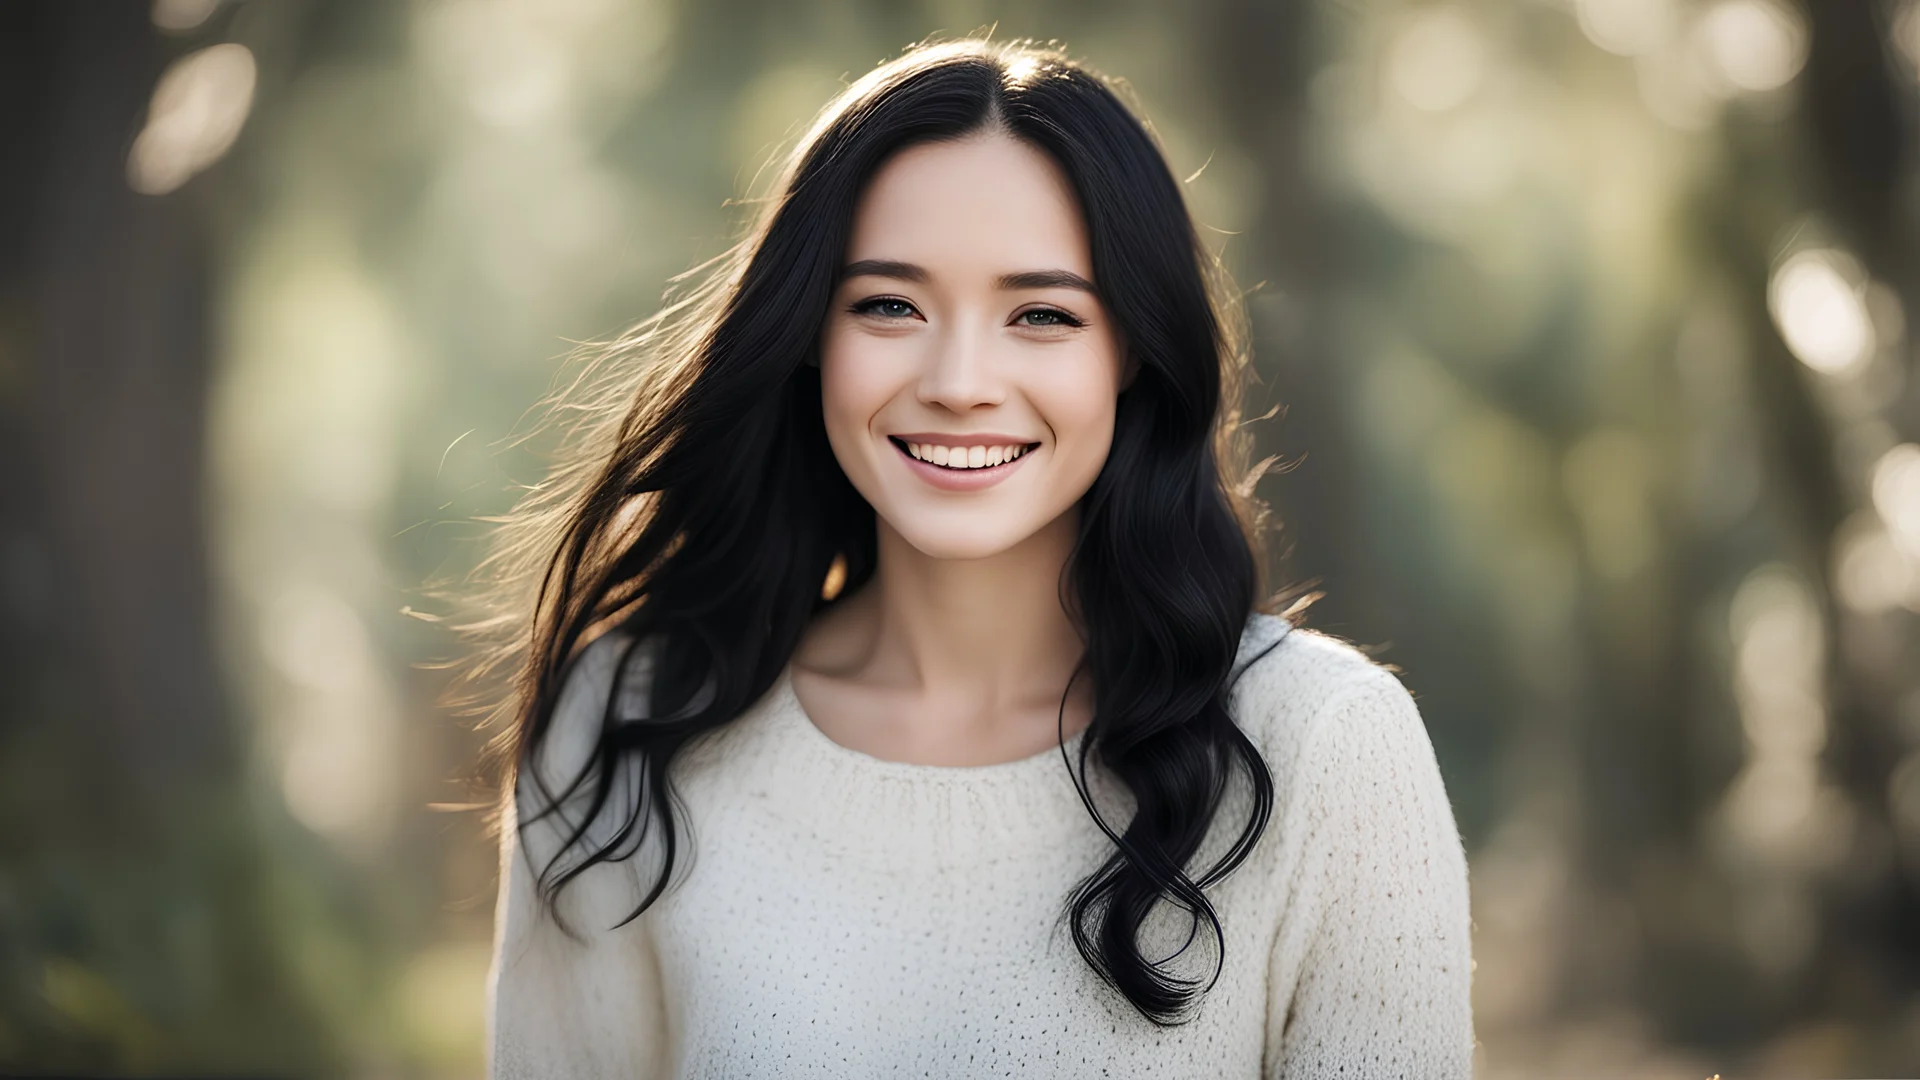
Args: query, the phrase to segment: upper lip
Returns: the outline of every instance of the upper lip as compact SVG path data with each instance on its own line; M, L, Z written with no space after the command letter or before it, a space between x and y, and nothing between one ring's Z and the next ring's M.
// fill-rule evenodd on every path
M978 433L962 435L935 433L894 433L890 437L906 442L949 447L965 447L1022 446L1039 442L1037 440L996 433Z

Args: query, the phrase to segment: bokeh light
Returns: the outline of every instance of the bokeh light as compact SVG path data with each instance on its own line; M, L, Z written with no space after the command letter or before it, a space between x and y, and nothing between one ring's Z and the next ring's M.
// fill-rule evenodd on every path
M1872 501L1874 508L1904 549L1915 557L1920 559L1920 444L1903 443L1887 451L1874 465L1871 478Z
M1393 89L1416 108L1430 112L1443 112L1461 105L1472 95L1486 74L1486 44L1466 13L1457 7L1437 6L1424 9L1411 18L1396 40L1387 59Z
M1717 0L1700 16L1695 29L1697 44L1706 62L1706 72L1730 92L1767 92L1783 87L1799 73L1806 61L1807 41L1804 21L1796 9L1779 0Z
M1653 52L1668 40L1677 15L1672 0L1577 0L1575 7L1581 29L1594 44L1607 51L1623 56L1641 56Z
M1831 250L1799 251L1784 261L1774 273L1769 292L1769 305L1781 335L1796 357L1809 367L1824 374L1843 375L1856 371L1870 358L1877 344L1856 262L1846 254Z
M223 43L194 52L176 61L161 78L154 91L146 123L134 141L127 162L128 182L136 191L149 195L165 195L224 155L237 138L251 107L257 75L253 55L243 44Z

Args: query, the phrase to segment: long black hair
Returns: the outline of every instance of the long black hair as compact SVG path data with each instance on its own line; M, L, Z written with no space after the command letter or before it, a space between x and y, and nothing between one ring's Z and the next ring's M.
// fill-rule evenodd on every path
M743 241L709 267L705 283L605 350L599 373L562 393L564 407L585 418L562 465L516 512L490 565L498 580L526 582L505 613L478 628L497 642L482 667L513 674L494 751L508 801L523 776L536 780L545 812L586 804L566 846L539 874L543 903L592 864L631 858L651 829L659 827L663 861L634 918L668 887L679 837L668 766L691 741L736 719L773 685L819 610L829 569L843 559L845 597L871 579L876 563L876 515L841 472L825 436L816 350L859 200L878 167L906 146L1000 131L1042 150L1066 173L1084 214L1096 284L1123 340L1133 379L1119 395L1110 456L1082 502L1077 541L1061 581L1061 597L1088 645L1076 677L1091 678L1096 711L1071 778L1114 846L1110 859L1074 890L1065 914L1084 960L1152 1022L1181 1022L1206 986L1141 953L1141 927L1157 904L1171 901L1224 948L1221 926L1203 889L1241 865L1264 830L1273 804L1273 782L1257 748L1229 717L1225 685L1244 629L1261 596L1257 514L1236 403L1245 359L1237 297L1195 231L1179 186L1150 133L1109 82L1048 47L969 40L917 47L859 80L830 105L801 140ZM563 792L552 792L526 763L547 735L561 685L586 643L613 629L655 648L646 718L621 717L615 686L594 754ZM1189 870L1237 771L1250 781L1251 809L1223 860L1196 873ZM1090 762L1109 771L1134 798L1130 822L1105 822L1085 784ZM606 812L623 824L601 843L587 829ZM638 770L638 787L615 786L616 765Z

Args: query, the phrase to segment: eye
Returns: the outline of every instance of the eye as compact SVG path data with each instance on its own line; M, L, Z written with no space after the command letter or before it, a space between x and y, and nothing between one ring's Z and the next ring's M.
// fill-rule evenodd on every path
M919 314L911 303L897 297L874 297L856 303L848 309L854 314L869 315L889 319L898 319L911 318Z
M1020 325L1035 327L1081 327L1083 322L1067 312L1052 308L1033 308L1019 313L1016 317L1016 322Z

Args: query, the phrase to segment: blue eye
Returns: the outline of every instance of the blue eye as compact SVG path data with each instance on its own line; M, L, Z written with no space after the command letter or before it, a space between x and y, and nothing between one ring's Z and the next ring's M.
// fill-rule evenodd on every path
M916 309L909 302L893 297L878 297L858 302L850 310L857 314L867 314L891 319L910 318L917 314Z

